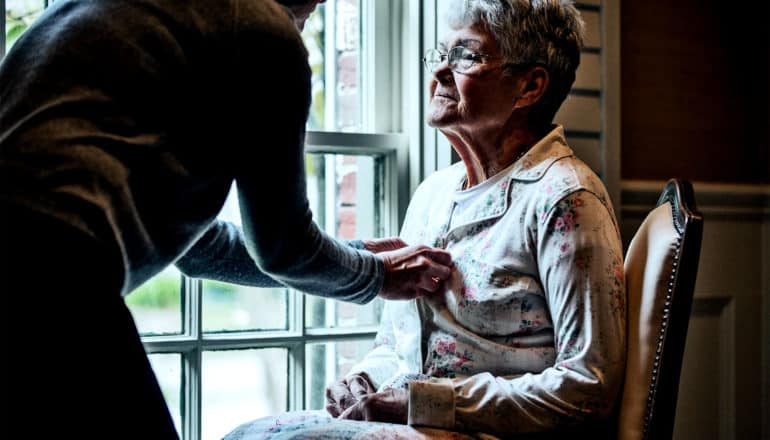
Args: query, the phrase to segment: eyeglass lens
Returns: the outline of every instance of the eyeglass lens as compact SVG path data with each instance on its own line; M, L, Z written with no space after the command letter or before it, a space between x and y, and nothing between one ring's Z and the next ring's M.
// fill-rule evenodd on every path
M458 72L463 72L472 67L476 60L476 54L463 46L458 46L451 49L447 54L443 54L435 49L429 49L426 53L423 59L426 67L431 73L435 71L444 59L448 59L448 64L451 69Z

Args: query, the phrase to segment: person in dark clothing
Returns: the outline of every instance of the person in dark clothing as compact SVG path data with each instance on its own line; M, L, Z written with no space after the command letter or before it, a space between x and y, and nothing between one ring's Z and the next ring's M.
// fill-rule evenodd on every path
M7 371L0 392L5 402L2 426L35 437L42 433L83 437L174 438L178 436L123 297L172 263L189 276L260 286L287 286L312 294L365 304L378 295L387 299L409 299L435 291L450 274L451 259L445 251L424 246L409 246L395 238L342 243L324 234L313 222L307 199L304 172L304 133L310 100L310 71L299 31L319 1L227 0L58 0L19 39L0 65L0 276ZM233 182L237 184L243 229L216 219Z

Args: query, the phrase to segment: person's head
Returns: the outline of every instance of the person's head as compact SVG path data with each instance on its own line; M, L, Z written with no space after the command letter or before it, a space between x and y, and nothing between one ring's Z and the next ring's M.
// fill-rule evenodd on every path
M584 26L579 13L570 0L452 0L447 6L446 19L449 31L442 40L438 49L441 54L446 54L456 46L465 47L464 58L474 58L475 62L465 61L473 66L466 71L457 63L453 66L448 66L448 57L440 56L431 86L431 93L454 95L449 97L458 100L456 115L441 113L440 103L432 106L428 119L431 126L443 127L454 117L487 118L494 116L488 113L498 109L498 120L505 117L505 110L527 112L526 122L531 130L541 131L547 129L572 86L579 63L584 31ZM455 60L464 56L456 49Z
M319 3L323 3L327 0L276 0L278 3L283 5L290 9L294 15L294 21L300 31L304 29L304 24Z

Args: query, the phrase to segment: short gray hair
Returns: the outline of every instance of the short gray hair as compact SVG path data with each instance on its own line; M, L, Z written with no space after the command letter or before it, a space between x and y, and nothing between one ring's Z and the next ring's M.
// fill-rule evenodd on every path
M448 25L454 28L477 25L482 26L493 36L500 48L505 62L514 65L531 65L540 64L548 70L550 79L549 86L544 95L533 107L530 117L533 128L542 129L551 123L556 113L571 89L580 60L580 52L583 45L584 31L584 24L579 12L571 0L453 0L448 6L446 18ZM508 68L509 73L515 72L515 68Z

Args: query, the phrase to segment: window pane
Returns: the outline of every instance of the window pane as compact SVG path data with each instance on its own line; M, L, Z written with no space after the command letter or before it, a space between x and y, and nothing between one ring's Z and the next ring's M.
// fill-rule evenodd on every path
M366 305L360 305L332 300L309 295L306 296L305 325L310 328L324 328L347 327L374 325L378 324L383 305L382 299L378 298Z
M42 12L46 3L44 0L6 0L5 3L6 8L5 15L6 43L6 53L13 44L18 38L32 23Z
M380 235L383 231L384 173L385 157L381 155L357 155L310 153L306 155L307 192L314 220L332 236L342 239L357 239L370 238Z
M286 289L280 288L271 289L265 288L256 288L203 280L203 324L205 332L246 330L286 329L288 321L287 308L288 295Z
M360 5L358 0L339 0L320 5L307 21L303 33L303 38L309 53L309 60L313 74L312 81L313 102L308 123L309 129L353 132L362 130L361 105L362 101L361 88L361 60Z
M380 155L352 155L312 153L306 155L308 195L315 221L331 235L341 239L357 239L378 237L383 234L384 188L384 171L385 157ZM323 299L315 296L307 296L305 322L307 327L336 327L372 325L377 323L382 302L376 301L363 306Z
M149 359L160 386L174 422L177 432L181 433L181 402L180 398L181 394L181 355L177 354L149 354Z
M262 349L221 351L207 351L202 354L202 439L219 439L239 425L253 419L282 412L287 410L288 350L279 348Z
M306 409L325 409L325 390L327 386L346 375L350 368L373 348L373 340L363 340L307 344L306 349Z
M161 334L177 334L182 332L181 311L181 273L173 266L169 266L165 270L137 288L126 297L126 302L142 335Z

